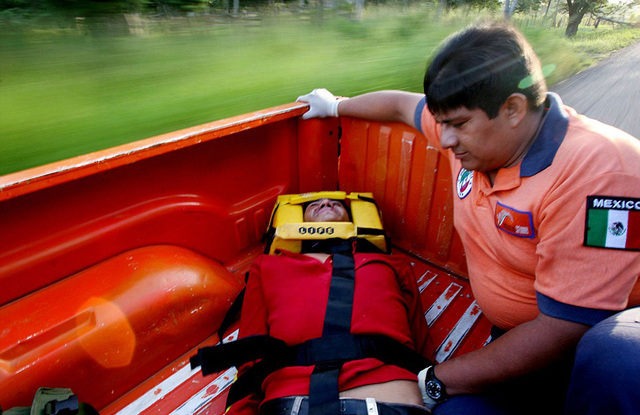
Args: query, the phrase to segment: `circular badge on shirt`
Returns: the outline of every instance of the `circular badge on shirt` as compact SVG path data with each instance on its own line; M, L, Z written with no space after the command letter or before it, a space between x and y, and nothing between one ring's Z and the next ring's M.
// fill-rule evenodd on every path
M473 175L473 171L469 171L462 167L457 178L456 185L457 193L460 199L465 198L470 192L472 187Z

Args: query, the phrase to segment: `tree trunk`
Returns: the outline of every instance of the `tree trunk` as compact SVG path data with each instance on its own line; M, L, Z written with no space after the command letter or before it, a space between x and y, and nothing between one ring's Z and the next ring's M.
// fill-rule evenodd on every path
M565 32L565 37L572 37L576 35L578 30L578 27L585 13L584 11L575 12L572 14L570 9L569 14L568 23Z
M438 4L439 3L437 11L437 17L440 18L442 17L447 6L446 1L447 0L439 0Z
M317 6L317 12L316 17L317 23L322 24L324 19L324 9L325 7L324 0L318 0L317 3L316 8Z
M576 35L579 26L584 16L588 11L592 10L592 6L595 0L566 0L567 4L568 14L568 21L567 26L565 32L565 37L572 37Z
M518 1L519 0L505 0L504 12L504 16L505 20L510 20L516 8Z
M364 6L365 0L356 0L355 3L355 19L358 20L362 20L364 15Z
M551 4L552 0L549 0L547 4L547 5L543 18L546 18L548 14Z

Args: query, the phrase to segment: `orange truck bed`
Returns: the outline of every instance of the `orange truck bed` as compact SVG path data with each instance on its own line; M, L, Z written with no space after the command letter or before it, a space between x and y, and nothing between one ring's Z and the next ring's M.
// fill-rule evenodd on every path
M293 103L183 130L0 177L0 377L0 405L4 408L29 405L38 386L67 387L104 414L181 414L223 414L226 392L235 375L235 368L205 378L188 366L188 359L200 346L218 343L218 327L244 282L244 273L255 256L262 252L262 237L278 194L330 190L372 192L382 211L384 223L396 253L410 257L421 293L433 347L430 358L441 361L484 345L489 338L490 325L480 312L469 290L463 248L453 228L450 168L419 132L401 124L383 124L354 119L300 120L307 106ZM238 331L232 326L224 336L234 339Z

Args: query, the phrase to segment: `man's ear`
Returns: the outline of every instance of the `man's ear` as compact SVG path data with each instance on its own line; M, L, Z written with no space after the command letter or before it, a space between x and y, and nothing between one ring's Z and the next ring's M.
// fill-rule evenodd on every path
M514 93L509 96L501 107L501 111L511 127L517 127L521 124L525 117L529 108L527 99L525 95L520 93Z

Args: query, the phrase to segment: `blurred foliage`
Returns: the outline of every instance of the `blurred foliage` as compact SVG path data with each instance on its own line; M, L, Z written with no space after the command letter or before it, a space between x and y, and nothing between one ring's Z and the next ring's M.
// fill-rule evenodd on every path
M0 15L14 17L30 17L45 14L54 14L59 18L74 19L78 17L88 18L99 16L105 17L120 13L151 13L162 14L167 16L190 12L202 12L208 10L210 6L210 0L0 0Z
M410 8L394 7L370 7L362 20L355 20L338 10L320 26L309 13L285 12L229 18L208 14L194 16L152 17L116 24L112 21L101 31L88 29L82 19L64 27L56 22L58 15L51 13L47 19L0 23L0 174L14 171L223 118L289 102L316 87L325 87L340 95L349 96L380 89L421 90L424 71L431 55L443 38L479 18L477 10L460 8L437 19L437 5ZM592 39L580 43L563 38L562 30L516 15L513 22L520 26L549 71L549 82L553 84L584 68L585 59L593 59L594 54L584 55L585 45L599 43ZM598 44L598 49L609 51L631 42L638 30L608 30L610 40ZM502 17L500 10L482 17ZM605 33L599 29L589 32L588 36ZM631 34L618 42L624 33Z
M518 0L516 11L522 13L533 11L537 11L541 9L544 5L551 5L551 0L547 1L543 0Z
M621 30L610 27L603 27L602 25L598 28L582 28L578 35L569 40L572 49L579 50L581 54L583 68L594 64L606 57L615 51L623 48L639 40L640 38L640 29L631 29Z
M461 7L468 7L471 9L484 10L496 10L500 9L501 5L501 0L446 0L447 7L450 9L454 8L453 9Z

